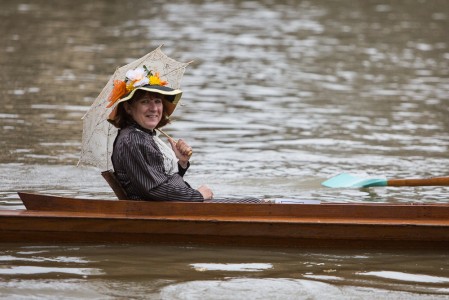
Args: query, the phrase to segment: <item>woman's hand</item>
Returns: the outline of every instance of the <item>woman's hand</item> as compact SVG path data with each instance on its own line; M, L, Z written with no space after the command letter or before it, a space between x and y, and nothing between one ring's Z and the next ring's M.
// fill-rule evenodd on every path
M211 189L207 186L206 185L202 185L197 189L202 195L204 199L204 200L208 200L213 199L213 193Z
M186 168L188 164L188 162L192 154L192 149L184 140L180 139L177 142L170 138L169 141L173 150L174 151L176 156L179 160L180 165L184 168Z

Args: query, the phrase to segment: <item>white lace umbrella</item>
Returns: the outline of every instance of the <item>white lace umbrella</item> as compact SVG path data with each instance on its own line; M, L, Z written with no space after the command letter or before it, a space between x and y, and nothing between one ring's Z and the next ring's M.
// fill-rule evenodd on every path
M113 143L117 133L117 129L107 121L108 116L115 107L115 105L107 109L108 102L108 98L113 88L113 84L114 80L124 80L126 72L131 69L135 69L144 65L149 69L160 74L160 78L168 82L167 86L176 89L180 89L180 83L186 67L190 63L182 63L170 58L161 51L161 45L158 48L131 63L117 69L106 85L87 112L83 117L83 133L82 138L81 153L78 165L92 165L97 167L102 170L107 170L112 169L111 157L113 148Z

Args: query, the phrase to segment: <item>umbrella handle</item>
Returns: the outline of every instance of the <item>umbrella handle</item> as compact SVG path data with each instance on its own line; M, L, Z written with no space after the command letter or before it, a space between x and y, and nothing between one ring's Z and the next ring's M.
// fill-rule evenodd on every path
M157 129L158 131L169 139L175 140L173 138L163 131L161 129Z
M157 129L157 130L169 139L173 140L173 142L174 140L176 144L178 142L175 140L170 136L166 133L160 129ZM193 151L191 150L190 150L187 155L190 157L192 155Z

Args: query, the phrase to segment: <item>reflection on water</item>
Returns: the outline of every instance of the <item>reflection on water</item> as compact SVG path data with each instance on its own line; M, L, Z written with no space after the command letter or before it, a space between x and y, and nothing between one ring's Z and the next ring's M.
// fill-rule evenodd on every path
M341 172L363 172L390 177L420 177L448 175L449 121L449 2L441 0L399 1L176 1L5 1L0 3L0 102L0 208L5 209L24 208L15 192L22 190L87 198L113 198L111 191L95 168L76 168L80 147L82 126L81 119L114 70L162 44L165 52L180 61L195 60L186 71L182 85L184 92L183 104L175 113L175 121L165 130L174 136L186 139L196 150L187 179L194 186L206 183L212 186L217 196L249 196L328 201L427 202L448 202L448 187L382 188L333 190L321 187L319 182ZM447 295L447 256L373 253L369 254L290 253L172 248L106 247L43 248L44 254L23 253L40 249L2 249L0 294L26 298L28 294L48 298L69 294L76 298L127 297L130 288L137 299L152 295L156 298L216 298L230 289L242 298L280 295L283 300L297 294L312 298L322 294L329 298L369 298L378 297L417 298L417 293ZM274 267L239 272L227 269L254 265Z
M233 264L226 264L206 263L192 264L190 265L197 271L203 272L204 271L225 271L246 272L255 272L273 268L272 264L253 263Z
M305 298L316 299L325 297L331 299L383 299L387 298L414 299L443 299L449 295L448 253L422 253L410 252L398 254L386 252L333 251L269 250L225 248L150 246L28 246L12 245L0 246L0 275L0 295L12 295L20 297L32 292L35 296L56 298L68 293L75 298L91 297L104 299L129 296L131 291L136 298L166 299L300 299ZM437 270L432 266L439 264Z

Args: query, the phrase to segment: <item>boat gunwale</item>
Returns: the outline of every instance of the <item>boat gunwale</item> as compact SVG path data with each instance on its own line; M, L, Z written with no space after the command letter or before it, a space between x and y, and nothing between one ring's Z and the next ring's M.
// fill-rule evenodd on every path
M28 211L35 211L85 213L96 213L100 215L120 215L128 218L133 217L171 217L188 216L196 219L206 217L210 219L225 217L230 218L242 218L254 220L258 218L285 220L294 218L333 219L349 218L354 219L380 219L385 220L390 219L409 220L448 220L449 212L449 204L399 203L340 203L302 204L282 204L264 203L260 204L176 202L171 201L159 202L124 200L103 200L70 198L28 193L18 193Z

